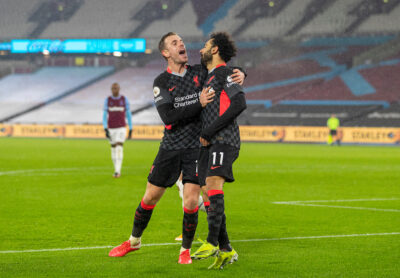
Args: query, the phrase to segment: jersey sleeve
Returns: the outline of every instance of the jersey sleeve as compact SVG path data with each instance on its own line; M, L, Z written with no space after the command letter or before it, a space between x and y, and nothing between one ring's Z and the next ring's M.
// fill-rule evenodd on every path
M247 77L247 73L243 68L236 66L230 68L233 69L237 69L242 72L245 76L246 79Z
M231 77L232 72L229 70L230 71L226 71L218 78L223 79L223 81L221 80L224 84L223 88L227 95L230 99L240 92L243 92L243 90L242 86L237 83L233 82L232 78Z
M202 130L201 137L207 140L207 141L211 141L211 139L218 131L222 129L228 125L243 111L247 108L244 92L240 92L232 96L230 105L226 111L220 116L209 126L206 129Z
M225 127L231 123L242 111L246 109L246 102L244 93L242 87L238 84L232 81L231 75L233 70L227 68L222 70L217 74L215 82L218 82L222 88L220 103L220 107L225 106L224 112L220 110L220 114L213 123L210 124L206 129L202 130L201 137L209 141L217 132Z
M106 129L107 129L108 125L107 123L108 117L108 98L106 98L103 106L103 128Z
M157 108L162 105L165 104L172 104L173 100L169 92L168 93L167 83L165 79L166 78L158 77L154 82L153 86L154 102Z
M202 108L200 102L198 101L192 104L177 108L174 107L172 97L166 86L166 82L161 79L157 78L154 83L153 87L154 101L158 112L161 118L165 125L169 125L174 124L181 120L193 117L200 113Z
M125 97L125 103L126 117L128 122L129 130L132 130L132 115L131 113L129 100Z

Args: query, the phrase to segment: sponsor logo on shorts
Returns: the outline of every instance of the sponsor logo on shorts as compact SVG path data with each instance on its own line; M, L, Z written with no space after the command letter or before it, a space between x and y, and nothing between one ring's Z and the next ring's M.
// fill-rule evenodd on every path
M210 170L211 169L212 170L222 167L220 166L211 166Z

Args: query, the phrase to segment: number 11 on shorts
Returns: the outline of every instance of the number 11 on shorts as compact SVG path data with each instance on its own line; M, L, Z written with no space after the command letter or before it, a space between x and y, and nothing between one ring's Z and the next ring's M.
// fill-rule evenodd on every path
M223 165L223 160L224 154L223 152L219 152L220 157L219 162L220 162L219 165ZM213 165L217 164L216 163L217 157L217 152L214 152L212 153L213 157Z

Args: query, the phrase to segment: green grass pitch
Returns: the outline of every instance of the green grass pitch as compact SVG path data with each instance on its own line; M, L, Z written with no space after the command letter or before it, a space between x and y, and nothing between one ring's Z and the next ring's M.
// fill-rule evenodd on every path
M108 142L103 140L30 139L14 138L0 138L0 277L211 277L305 277L400 277L400 147L349 146L335 147L313 145L243 143L239 158L234 165L235 183L225 185L227 225L233 247L239 252L239 261L219 271L206 270L213 260L194 261L192 265L177 265L179 245L159 245L163 243L174 243L174 238L181 233L182 208L176 187L169 189L156 207L151 221L142 238L142 244L156 244L147 246L122 258L107 257L110 248L103 246L115 246L128 238L131 231L134 212L144 193L147 175L159 145L157 141L129 141L125 143L122 175L120 179L112 179L113 170ZM196 236L203 239L207 236L206 216L201 212ZM100 247L97 249L66 249L78 247ZM13 252L21 250L37 250L26 252ZM192 249L199 247L197 242Z

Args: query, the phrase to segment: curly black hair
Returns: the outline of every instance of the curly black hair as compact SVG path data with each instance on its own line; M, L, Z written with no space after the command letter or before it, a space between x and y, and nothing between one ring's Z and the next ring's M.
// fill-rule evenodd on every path
M210 35L210 39L212 40L212 46L217 46L218 48L219 54L223 61L228 62L232 57L236 56L237 49L234 42L229 34L225 32L215 32Z

